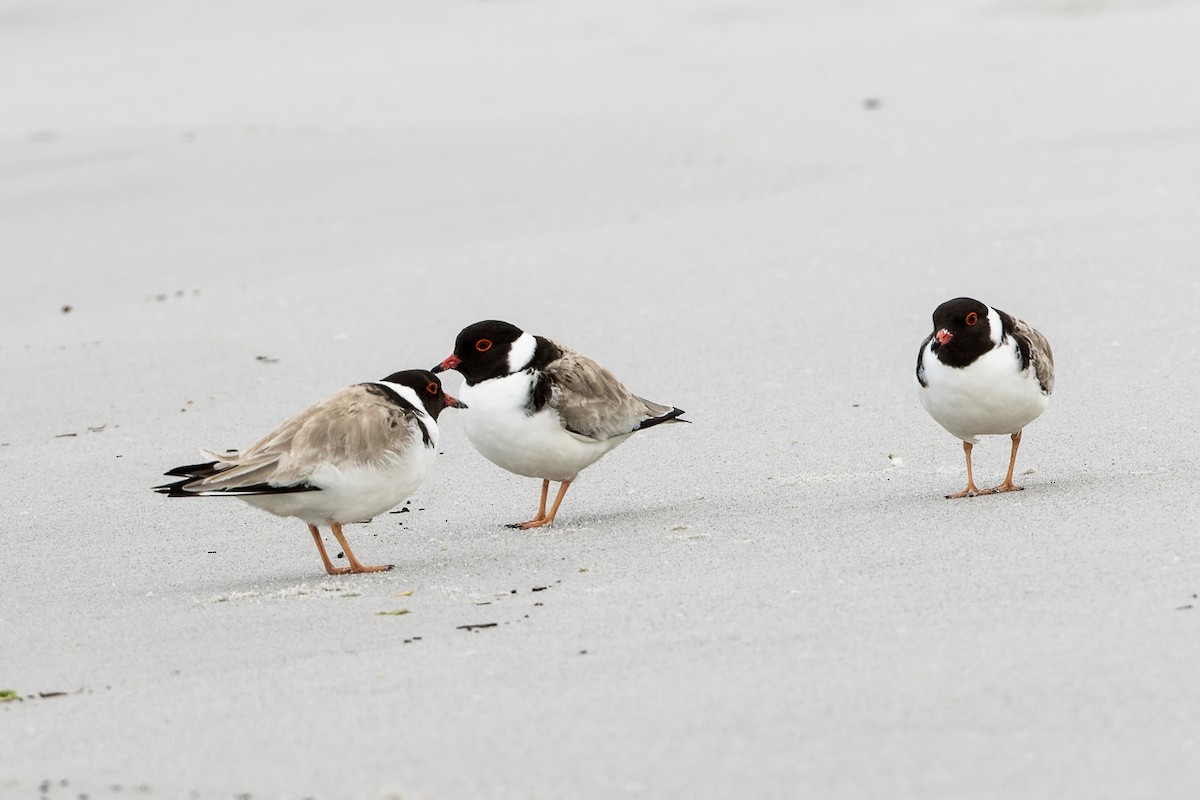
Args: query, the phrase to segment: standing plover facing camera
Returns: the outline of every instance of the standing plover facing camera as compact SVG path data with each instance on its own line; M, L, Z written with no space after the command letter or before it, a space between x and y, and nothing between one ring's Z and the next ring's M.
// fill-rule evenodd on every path
M531 335L504 321L486 320L466 327L457 337L453 353L432 371L457 370L466 380L460 394L470 409L463 416L468 441L488 460L513 473L543 480L538 512L533 519L510 526L526 529L552 525L569 486L580 472L640 430L665 422L681 422L682 410L643 399L628 391L611 372L576 351L543 337ZM546 505L551 481L561 482L556 498L548 513Z
M1023 428L1047 408L1054 383L1054 368L1051 347L1043 335L1024 322L971 298L961 297L944 302L933 312L933 330L921 345L916 366L919 399L927 412L945 429L963 441L967 470L967 486L963 491L947 495L947 499L1018 490L1022 488L1013 483L1013 473ZM1010 435L1013 442L1006 480L992 489L980 490L973 481L971 450L980 435Z
M392 565L363 566L354 555L343 534L342 525L367 520L396 506L424 482L436 456L438 440L437 417L446 406L464 408L458 400L445 394L437 376L421 369L396 372L381 380L347 387L289 420L245 451L223 453L202 450L211 461L175 468L164 474L182 479L154 489L170 497L235 497L275 515L298 518L307 524L328 574L374 572L392 569ZM350 567L336 568L331 563L318 529L328 525L344 551Z

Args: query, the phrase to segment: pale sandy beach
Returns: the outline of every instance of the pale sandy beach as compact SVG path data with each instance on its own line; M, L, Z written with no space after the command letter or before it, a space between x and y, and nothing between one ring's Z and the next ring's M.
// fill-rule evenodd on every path
M1200 218L1200 1L1046 0L580 3L525 0L222 4L0 0L0 508L0 691L18 699L0 703L0 798L403 798L1193 798L1200 795L1200 435L1197 423ZM608 365L638 394L686 409L691 422L641 432L579 478L551 531L503 528L534 513L539 482L504 473L473 452L452 409L444 412L438 469L405 508L347 532L360 558L398 567L377 575L326 577L304 525L225 500L168 500L149 491L165 469L198 459L198 447L240 448L339 387L444 359L463 325L494 316L566 342ZM961 446L920 409L912 370L934 306L970 294L1036 324L1054 344L1058 379L1049 411L1027 428L1017 468L1024 493L944 501L965 482ZM976 478L987 486L1003 477L1009 440L997 436L975 447Z

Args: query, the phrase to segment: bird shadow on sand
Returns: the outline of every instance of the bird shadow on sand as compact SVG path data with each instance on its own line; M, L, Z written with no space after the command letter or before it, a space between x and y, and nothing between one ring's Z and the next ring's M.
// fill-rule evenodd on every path
M434 573L434 565L428 561L419 559L399 563L390 571L373 573L329 575L318 569L309 571L299 570L293 573L230 581L221 586L213 585L204 588L204 593L211 593L209 599L215 602L226 602L253 598L275 600L318 597L347 597L379 593L381 589L391 589L402 583L406 587L418 579L413 576L421 575L426 579Z
M594 513L569 514L564 512L555 520L554 526L522 530L512 527L513 523L498 522L494 525L520 535L535 535L542 534L550 536L580 531L599 532L608 528L627 530L631 528L644 528L648 530L668 529L679 524L686 524L697 516L693 510L682 511L675 505L661 503L622 510Z

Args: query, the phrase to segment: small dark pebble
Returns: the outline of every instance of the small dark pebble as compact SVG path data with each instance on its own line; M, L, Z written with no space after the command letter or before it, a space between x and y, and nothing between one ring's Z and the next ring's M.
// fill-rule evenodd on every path
M537 586L539 587L534 587L530 590L533 592L539 592L547 590L550 587L544 586Z
M498 623L491 623L472 624L457 626L456 629L472 631L489 628L497 627Z
M74 307L68 304L64 304L61 309L61 313L66 314L70 313Z
M209 554L215 554L218 552L216 551L205 551Z
M43 780L39 786L39 791L44 794L49 792L52 783L48 780Z
M588 651L586 650L581 650L580 649L579 654L582 655L588 654Z
M43 699L64 696L68 694L67 692L63 691L52 691L48 692L39 692L38 697Z
M401 509L391 511L388 513L393 514L408 513L412 510L406 507L399 508Z
M256 356L256 360L262 363L278 363L279 359L273 357L262 355L258 355L260 356Z
M509 591L512 594L516 594L519 592L515 589Z
M413 641L420 641L423 637L418 636L414 636L413 638L412 636Z
M336 556L336 558L341 559L345 557L343 552L339 552Z
M1188 604L1176 608L1176 610L1185 610L1192 609L1194 605L1190 604Z
M79 435L76 433L65 433L63 434L58 434L53 438L65 438L76 437Z
M536 607L540 606L544 606L544 603L540 602L535 602L534 605Z

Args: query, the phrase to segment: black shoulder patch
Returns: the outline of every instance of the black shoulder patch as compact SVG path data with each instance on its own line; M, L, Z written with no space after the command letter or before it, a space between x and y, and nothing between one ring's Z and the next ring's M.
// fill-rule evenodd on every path
M931 333L922 343L918 353L916 368L916 376L920 386L924 388L929 387L925 376L925 369L923 361L924 352L933 338L935 334Z
M1005 341L1009 336L1013 337L1017 343L1019 354L1021 371L1028 369L1032 359L1031 345L1027 339L1017 333L1014 317L996 308L1001 318L1003 331L1001 342Z
M553 380L544 372L545 368L562 356L560 348L547 338L540 336L535 336L536 345L533 357L524 370L533 374L535 379L526 407L527 413L531 415L544 409L550 402L553 392Z
M428 448L434 447L429 431L421 415L413 404L386 385L377 383L365 383L360 385L364 386L369 392L385 398L402 410L407 418L415 421L421 431L424 445Z
M433 448L434 444L428 429L423 420L418 417L416 420L418 426L422 434L423 443L426 448Z
M526 406L527 413L531 415L543 410L550 402L553 392L553 380L546 374L540 371L535 373L536 379L531 391L529 400Z
M534 355L526 369L541 370L548 366L552 362L560 358L562 354L561 350L553 342L546 338L541 336L535 336L536 345Z

